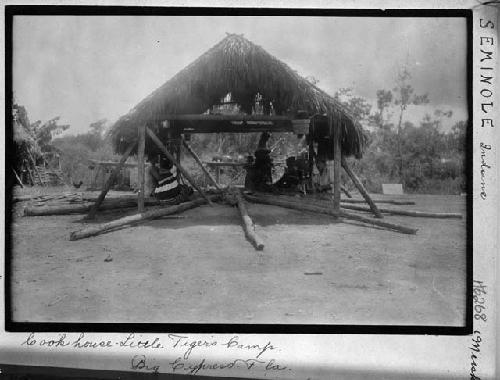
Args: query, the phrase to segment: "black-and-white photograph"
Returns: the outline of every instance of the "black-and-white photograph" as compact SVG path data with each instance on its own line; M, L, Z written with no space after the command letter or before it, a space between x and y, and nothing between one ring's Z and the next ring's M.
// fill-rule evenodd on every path
M277 325L465 327L466 321L469 182L466 163L469 120L467 21L465 17L403 17L297 16L91 15L14 15L12 35L12 98L7 101L12 110L7 189L11 192L9 271L11 322L59 323Z

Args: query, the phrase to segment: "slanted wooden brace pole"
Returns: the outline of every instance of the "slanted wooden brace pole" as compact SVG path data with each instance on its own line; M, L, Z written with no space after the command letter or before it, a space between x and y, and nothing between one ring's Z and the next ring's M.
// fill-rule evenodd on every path
M134 141L128 147L126 151L122 157L118 165L115 167L98 198L87 216L87 219L93 219L100 205L104 199L109 190L115 181L118 174L137 143L138 142Z
M201 168L203 172L218 191L222 191L220 187L218 185L216 181L205 167L202 162L198 156L192 149L184 139L183 137L182 139L182 143L185 148L191 155Z
M342 158L342 166L353 182L370 207L370 208L377 218L383 218L382 214L371 198L368 193L365 189L361 182L355 174L350 168L344 158Z
M211 207L213 204L206 194L197 186L194 180L190 175L180 164L166 148L157 136L149 128L145 128L148 135L153 141L167 157L171 162L175 164L177 168L188 181L201 195L208 203Z
M138 212L140 213L144 212L144 205L145 193L144 195L145 187L145 159L144 155L145 151L145 129L146 127L143 123L138 130L139 139L138 140L138 178L139 183L138 202Z

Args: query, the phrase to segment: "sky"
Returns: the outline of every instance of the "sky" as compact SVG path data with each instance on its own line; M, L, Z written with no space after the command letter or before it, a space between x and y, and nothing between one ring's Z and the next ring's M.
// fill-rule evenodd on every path
M454 115L448 123L467 119L466 86L466 23L464 18L302 17L170 16L15 16L13 34L13 89L16 102L26 107L31 121L40 120L45 121L59 115L62 122L72 125L67 133L75 134L87 132L91 123L104 118L112 122L126 113L153 91L226 36L226 32L241 34L284 62L304 77L312 76L318 80L318 86L332 95L340 88L351 87L354 94L375 103L377 89L393 89L398 71L406 64L412 75L412 83L417 93L429 93L430 103L424 107L409 107L406 120L417 122L427 113L432 113L434 109L452 110Z

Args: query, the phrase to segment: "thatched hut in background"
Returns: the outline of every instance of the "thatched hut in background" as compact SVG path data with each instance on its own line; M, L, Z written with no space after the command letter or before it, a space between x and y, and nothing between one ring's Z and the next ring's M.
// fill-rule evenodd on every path
M41 157L42 153L38 144L30 129L30 124L25 107L14 104L12 109L13 123L13 137L15 156L14 165L13 169L23 184L27 183L36 184L39 177L35 175L37 157Z
M59 153L55 148L48 152L44 152L37 141L33 131L25 108L15 103L12 110L13 114L13 136L15 156L14 165L13 169L15 173L17 181L19 185L27 184L44 186L49 185L57 185L64 184L60 168ZM47 167L49 162L52 163L52 169Z

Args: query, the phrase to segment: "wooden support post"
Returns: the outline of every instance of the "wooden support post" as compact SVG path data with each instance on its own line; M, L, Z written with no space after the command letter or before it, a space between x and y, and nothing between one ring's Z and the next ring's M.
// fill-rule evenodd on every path
M131 143L122 157L118 165L114 169L104 187L104 188L97 199L94 205L87 216L87 219L93 219L100 205L104 199L109 190L115 181L117 176L124 164L127 159L136 145L135 141Z
M153 210L125 217L106 223L95 226L91 226L79 231L72 232L70 235L70 240L77 240L92 236L98 235L117 228L132 224L135 224L143 221L162 217L194 208L200 206L207 201L203 199L197 199L192 201L173 206Z
M254 229L254 224L252 220L248 214L247 208L244 200L241 195L240 191L236 191L236 196L238 207L242 221L244 231L247 238L253 245L255 249L260 251L264 249L264 244L262 240L256 233Z
M177 131L172 131L171 134L171 144L169 147L172 152L173 152L173 156L175 157L175 162L181 163L181 134ZM181 183L182 178L181 177L181 171L177 169L176 174L176 178L179 183Z
M346 158L342 158L342 166L351 179L358 190L369 205L372 211L377 218L383 218L381 213L365 189L361 182L355 174L349 167L345 159Z
M313 175L315 162L314 157L315 157L314 142L313 136L315 129L314 118L311 118L310 121L309 132L307 136L309 140L308 152L309 174L309 185L312 192L314 195L316 192L316 188L313 179Z
M138 141L138 179L139 183L138 202L138 212L140 213L144 212L144 208L145 174L145 160L144 156L145 148L145 129L146 127L143 123L139 128L138 133L139 137Z
M146 132L153 141L161 150L167 157L171 162L175 164L177 168L194 188L195 188L208 203L211 207L213 204L207 196L199 187L194 180L190 175L175 159L172 155L166 148L157 136L148 128L146 128Z
M182 137L179 133L179 135L176 135L175 145L176 149L176 154L177 162L179 162L180 163L182 159L181 142Z
M333 126L333 115L329 115L328 121L330 130L333 134L334 154L334 180L333 203L335 212L340 210L341 184L341 177L340 173L341 169L341 158L342 154L341 149L341 126L338 122Z
M218 185L216 181L205 167L202 162L198 156L192 149L184 139L182 139L182 143L185 148L191 155L201 168L203 172L218 191L222 191L220 187Z

